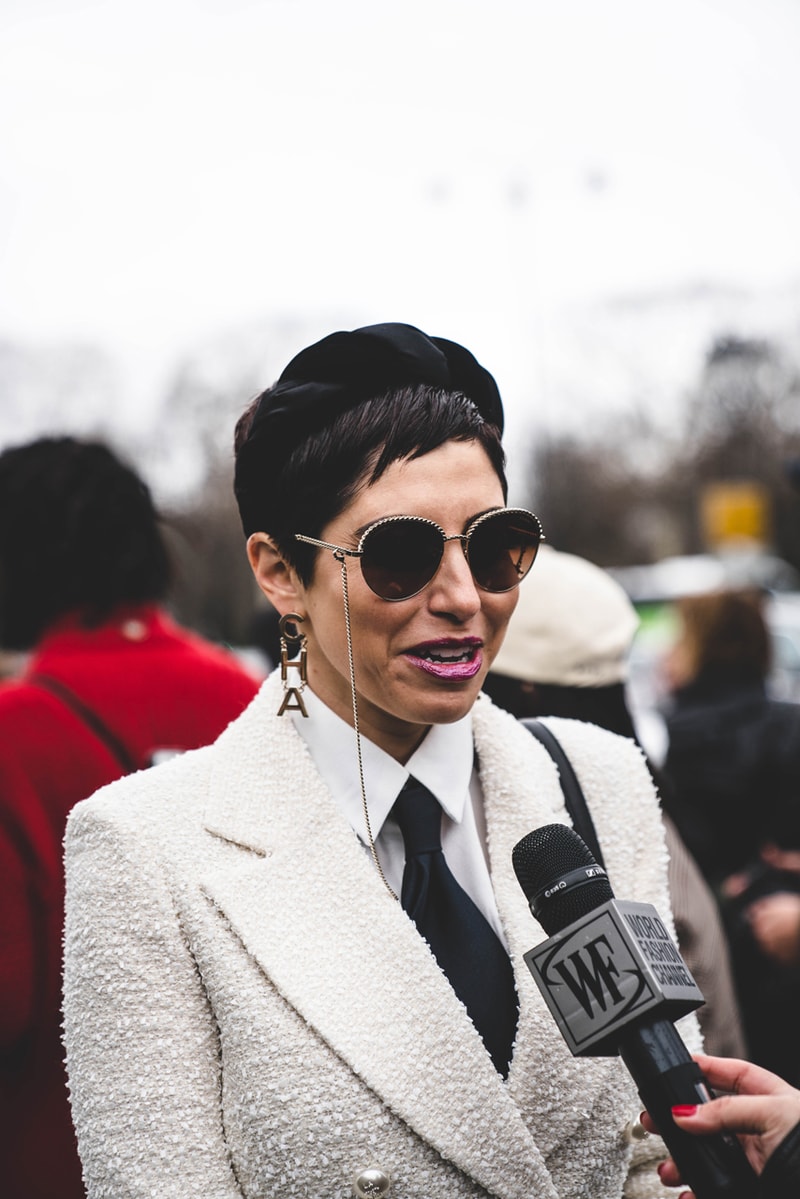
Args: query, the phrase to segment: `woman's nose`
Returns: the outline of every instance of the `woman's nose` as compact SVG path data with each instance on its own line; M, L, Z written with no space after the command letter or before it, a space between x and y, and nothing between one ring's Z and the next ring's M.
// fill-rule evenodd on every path
M460 539L454 537L445 544L442 558L439 568L430 585L431 589L430 602L432 610L446 612L462 620L474 614L481 606L481 595L473 576Z

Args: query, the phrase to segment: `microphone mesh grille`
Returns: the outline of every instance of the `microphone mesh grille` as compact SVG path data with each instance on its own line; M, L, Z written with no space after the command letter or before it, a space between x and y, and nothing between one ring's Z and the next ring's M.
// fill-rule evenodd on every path
M573 829L561 824L551 824L534 830L519 841L512 852L513 866L519 882L529 902L571 871L598 864L582 839ZM549 936L613 898L613 891L606 875L600 875L581 884L570 886L543 901L537 918Z

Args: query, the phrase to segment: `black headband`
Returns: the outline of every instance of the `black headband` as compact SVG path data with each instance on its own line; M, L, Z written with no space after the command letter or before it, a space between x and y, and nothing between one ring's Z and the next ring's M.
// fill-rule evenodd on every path
M465 347L445 339L429 337L414 326L398 323L387 323L332 334L298 353L285 368L276 384L262 395L245 442L237 454L235 489L246 533L252 531L248 498L254 471L263 479L263 472L286 458L311 432L320 429L343 412L361 402L396 389L421 384L463 394L473 402L485 421L503 431L503 407L495 380Z

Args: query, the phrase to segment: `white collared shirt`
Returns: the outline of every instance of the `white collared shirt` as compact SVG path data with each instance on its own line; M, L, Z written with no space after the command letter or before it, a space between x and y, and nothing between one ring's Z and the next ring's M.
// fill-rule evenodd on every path
M405 859L402 833L389 812L410 774L429 789L443 807L442 845L450 870L506 945L493 893L488 864L482 788L475 764L470 714L451 724L433 725L422 742L405 764L401 764L361 734L362 761L370 824L377 855L389 886L400 896ZM337 805L369 853L369 838L364 816L354 729L337 715L307 687L302 694L309 717L295 710L290 713Z

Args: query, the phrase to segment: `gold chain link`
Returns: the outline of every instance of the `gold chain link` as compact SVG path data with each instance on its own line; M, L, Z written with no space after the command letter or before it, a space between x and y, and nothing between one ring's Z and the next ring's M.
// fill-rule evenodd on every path
M363 810L370 850L378 873L385 887L394 900L400 899L388 883L376 851L372 833L367 802L363 766L355 677L346 565L345 555L339 551L334 553L334 557L339 561L341 569L349 669L359 777Z

